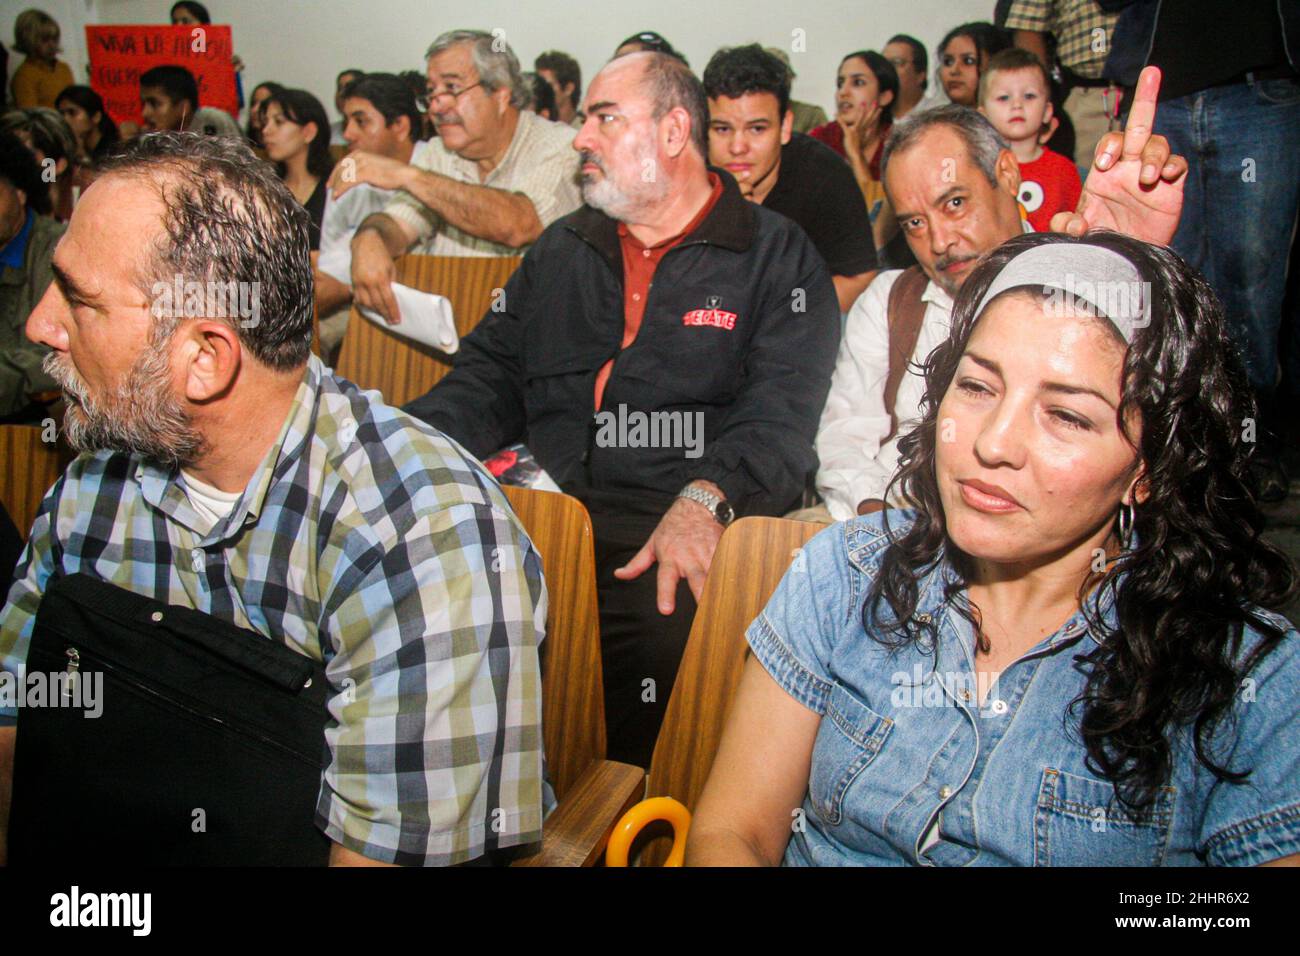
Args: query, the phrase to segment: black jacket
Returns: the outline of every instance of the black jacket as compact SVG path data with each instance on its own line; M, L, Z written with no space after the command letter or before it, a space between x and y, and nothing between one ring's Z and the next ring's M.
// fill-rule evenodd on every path
M637 339L620 353L624 324L623 264L616 221L586 205L553 224L538 239L504 289L504 295L459 347L452 372L406 410L450 435L480 459L521 440L563 489L595 507L649 514L662 513L679 490L695 478L716 482L739 514L778 514L796 503L817 463L813 442L829 386L840 335L839 309L831 276L809 239L791 220L744 200L731 176L721 172L725 190L712 211L692 234L664 255L656 271ZM600 367L615 356L601 411L701 413L704 439L700 457L686 457L683 447L612 447L598 436L593 384Z

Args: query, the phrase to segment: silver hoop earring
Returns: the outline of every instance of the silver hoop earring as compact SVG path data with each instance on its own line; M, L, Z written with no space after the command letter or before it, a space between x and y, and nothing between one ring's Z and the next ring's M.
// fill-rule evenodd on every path
M1129 504L1121 503L1119 507L1118 519L1119 529L1119 542L1122 550L1129 551L1131 543L1133 520L1133 509Z

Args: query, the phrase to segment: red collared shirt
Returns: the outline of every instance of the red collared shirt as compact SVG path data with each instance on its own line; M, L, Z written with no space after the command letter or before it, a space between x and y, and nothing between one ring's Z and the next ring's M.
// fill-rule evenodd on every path
M619 223L618 228L624 268L624 309L625 327L620 349L627 349L636 338L642 322L648 292L658 265L666 253L693 233L712 210L723 192L723 185L719 175L709 172L712 194L693 219L679 234L647 247L629 231L625 223ZM598 372L595 383L595 407L599 409L614 360L610 358Z

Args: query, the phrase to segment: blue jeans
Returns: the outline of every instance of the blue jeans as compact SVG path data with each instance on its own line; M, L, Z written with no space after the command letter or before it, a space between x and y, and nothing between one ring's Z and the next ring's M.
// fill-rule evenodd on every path
M1232 337L1242 351L1252 385L1262 397L1273 393L1278 381L1278 346L1289 247L1300 201L1300 82L1290 78L1247 82L1212 88L1159 104L1154 130L1168 139L1174 152L1185 156L1189 163L1183 215L1171 248L1205 276L1222 300Z

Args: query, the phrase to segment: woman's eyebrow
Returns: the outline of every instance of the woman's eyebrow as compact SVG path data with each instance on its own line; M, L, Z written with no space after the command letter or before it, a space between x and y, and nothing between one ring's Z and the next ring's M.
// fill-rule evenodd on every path
M1109 407L1116 408L1116 404L1106 396L1093 388L1054 381L1042 381L1039 385L1040 390L1070 395L1093 395ZM995 360L968 351L963 354L963 358L967 358L1002 378L1004 377L1001 367Z

